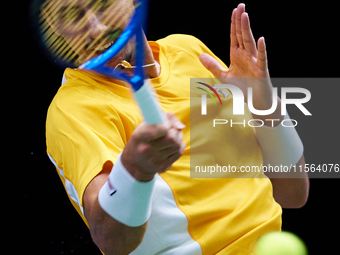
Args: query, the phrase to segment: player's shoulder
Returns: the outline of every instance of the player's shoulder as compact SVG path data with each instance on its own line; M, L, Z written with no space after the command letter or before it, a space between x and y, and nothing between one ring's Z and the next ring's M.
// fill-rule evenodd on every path
M159 40L159 41L163 43L176 45L184 47L187 47L189 43L189 45L203 44L198 38L192 35L184 34L171 34L166 37Z
M96 89L96 80L92 79L90 75L83 71L75 69L67 68L64 73L61 85L56 95L57 99L73 104L76 100L76 99L87 95L88 94L93 94Z
M168 46L172 48L174 50L178 49L185 50L189 52L196 53L200 52L201 53L206 51L207 50L207 46L200 40L194 36L185 34L173 34L157 41L157 43L158 43L165 47Z
M64 80L53 99L49 107L48 115L49 114L53 113L54 116L63 114L67 113L67 115L75 115L85 107L83 106L88 106L90 104L96 104L98 100L95 103L93 100L95 92L93 87L90 82L85 80L82 76L77 70L70 69L66 69L65 72L66 79Z
M66 80L68 79L64 80L54 97L52 101L51 105L55 105L59 108L65 106L65 107L74 106L74 105L79 97L79 91L80 91L79 87L84 86L84 83L82 81L78 81L77 83L73 80Z

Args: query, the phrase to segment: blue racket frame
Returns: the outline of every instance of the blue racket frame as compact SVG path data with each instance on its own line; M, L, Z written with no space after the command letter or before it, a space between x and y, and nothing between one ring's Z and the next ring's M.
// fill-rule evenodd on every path
M134 91L138 91L142 87L144 83L144 72L143 68L144 60L144 35L142 25L144 22L147 15L147 2L149 1L143 0L138 1L139 6L136 8L135 13L129 24L114 44L105 52L99 56L86 62L79 67L81 69L86 69L94 71L110 77L123 80L131 84ZM105 64L121 51L133 36L137 37L136 38L136 46L135 65L134 76L132 78L125 73L116 69L108 68Z
M143 66L144 64L144 35L142 25L147 15L147 0L139 1L134 15L126 29L122 33L115 43L103 54L93 59L88 61L79 67L80 68L94 71L109 77L123 80L129 83L133 89L135 98L141 110L145 120L149 125L159 124L167 121L154 95L150 89L149 83L145 81ZM106 63L121 51L134 35L136 40L135 68L133 78L118 69L115 70L106 66Z

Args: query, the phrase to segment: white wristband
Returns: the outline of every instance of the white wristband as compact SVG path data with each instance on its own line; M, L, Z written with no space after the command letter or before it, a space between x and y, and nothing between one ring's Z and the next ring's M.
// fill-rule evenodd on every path
M103 210L113 218L127 226L134 227L140 226L147 222L151 213L151 200L155 179L149 182L138 182L125 168L120 159L121 154L120 153L109 175L108 181L104 184L99 193L98 196L99 203Z
M270 127L264 126L255 128L256 136L258 142L262 150L263 158L263 165L279 166L292 167L297 164L303 154L304 149L303 144L292 122L287 114L284 119L286 128L281 124L275 127Z

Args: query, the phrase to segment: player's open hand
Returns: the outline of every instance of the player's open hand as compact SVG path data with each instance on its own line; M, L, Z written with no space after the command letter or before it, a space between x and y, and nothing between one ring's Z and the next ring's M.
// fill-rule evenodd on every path
M257 46L253 36L250 25L249 17L245 10L245 4L239 4L237 8L234 9L232 13L230 35L231 42L230 45L230 65L229 69L223 68L218 61L208 54L204 53L200 55L200 60L205 67L224 83L233 84L231 80L239 80L236 84L243 92L245 96L247 100L247 88L252 86L253 90L254 105L258 109L269 109L271 105L271 96L272 86L270 81L267 60L266 46L264 38L262 37L258 39ZM240 79L242 78L252 78L250 79Z
M166 123L155 125L149 125L144 122L137 127L134 131L131 138L126 145L121 157L121 161L125 167L131 174L134 178L140 181L148 181L152 180L155 174L158 173L164 172L169 169L172 164L181 156L185 148L182 132L185 126L171 113L166 113L168 122Z

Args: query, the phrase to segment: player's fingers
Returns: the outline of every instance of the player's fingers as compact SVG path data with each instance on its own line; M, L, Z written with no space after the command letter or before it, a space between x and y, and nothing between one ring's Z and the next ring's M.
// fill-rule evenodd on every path
M151 141L158 140L166 136L171 128L175 128L179 130L185 129L185 125L180 122L174 114L170 113L166 113L166 116L168 121L157 125L149 125L145 122L141 123L135 130L133 133L137 138L138 140L143 141L149 142Z
M266 71L267 69L267 57L266 46L264 37L260 37L258 41L258 52L257 63L260 68L262 71Z
M257 55L255 39L254 38L251 30L249 18L248 14L245 12L246 13L242 13L241 18L242 36L243 40L243 44L245 48L248 55L254 56L256 57Z
M208 70L216 77L218 78L222 78L223 77L222 73L225 71L226 71L222 66L215 58L210 55L206 53L204 53L200 55L199 58L201 62L205 67Z
M237 8L235 8L232 13L231 19L231 23L230 34L231 47L238 47L238 43L236 33L236 16Z
M162 169L164 169L164 170L160 172L163 172L169 170L174 162L178 160L181 156L181 153L176 152L176 153L169 155L167 159L163 160L162 165Z
M245 5L243 4L239 4L237 8L235 17L236 29L236 35L239 47L242 49L244 48L243 41L242 33L241 20L241 16L245 11Z
M156 125L149 125L145 122L143 122L133 131L132 136L138 142L148 142L159 139L167 135L170 125L169 123L164 123Z
M183 137L182 135L181 141L181 145L179 151L180 154L184 154L183 153L186 147L186 143L183 141Z
M185 125L177 118L175 114L171 113L166 113L167 118L169 122L170 126L178 130L183 130L185 127Z
M183 133L180 131L176 129L172 128L172 130L171 128L166 136L150 142L150 145L154 146L155 150L160 152L163 153L170 154L183 150L182 146L186 147L183 141Z

